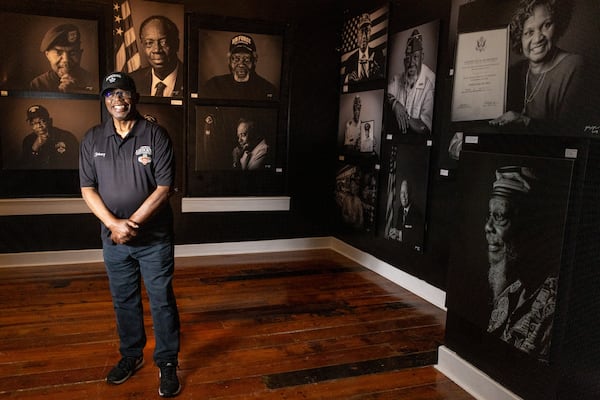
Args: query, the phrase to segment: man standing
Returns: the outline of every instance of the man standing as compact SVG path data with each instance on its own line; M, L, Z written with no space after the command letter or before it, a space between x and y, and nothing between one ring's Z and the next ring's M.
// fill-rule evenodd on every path
M344 136L344 149L349 152L355 152L360 150L361 146L361 122L360 117L362 106L361 99L359 95L355 95L353 102L353 118L347 121L345 125Z
M488 259L489 263L488 280L492 295L492 309L489 320L487 331L518 349L536 356L541 359L547 359L550 349L551 333L556 302L558 277L554 274L543 271L536 265L543 264L541 256L544 252L545 241L542 233L548 222L546 217L541 217L539 199L536 193L537 178L531 169L517 165L498 168L489 201L489 214L484 228L488 247ZM535 221L525 222L534 217Z
M245 34L238 34L231 39L228 55L229 74L214 76L207 81L204 87L200 89L201 97L232 99L273 100L277 98L278 94L274 85L264 78L257 74L256 69L258 61L258 55L256 45L252 37Z
M40 51L44 53L50 65L51 69L33 79L30 83L31 90L38 91L51 91L66 92L93 93L97 88L97 83L91 73L81 67L80 65L82 53L80 32L77 26L70 24L63 24L54 27L47 31L41 43Z
M168 18L160 15L155 15L144 20L140 26L139 35L149 66L132 72L131 76L135 82L140 94L144 96L169 97L182 97L184 93L183 77L184 73L182 63L179 59L177 53L180 43L178 26Z
M141 275L149 297L155 338L154 360L160 370L160 397L174 397L182 389L177 376L180 324L172 283L174 268L173 217L169 203L175 172L173 147L167 132L161 127L143 118L135 108L139 95L131 77L123 73L110 73L103 81L101 93L106 108L111 118L89 130L82 141L80 149L80 185L83 198L90 209L100 219L104 259L115 311L120 342L121 361L107 374L107 383L121 384L131 377L143 364L143 350L146 343L141 294Z
M421 246L424 238L424 219L423 214L412 201L409 185L407 179L401 181L400 192L400 206L398 209L396 227L390 229L389 238L393 240L397 240L413 246Z
M422 36L416 28L407 41L404 62L405 71L401 73L393 75L388 86L388 103L393 119L397 124L397 129L403 134L408 133L431 134L434 100L435 74L428 66L423 63L424 55Z
M237 128L237 137L238 145L234 148L232 153L233 159L233 168L244 170L256 170L264 167L268 154L269 147L265 139L256 132L256 122L242 118L238 121Z
M369 46L371 35L372 26L370 17L368 13L363 13L360 18L357 37L358 43L358 49L348 57L348 59L343 63L345 79L344 77L344 84L351 84L363 81L384 78L385 59L382 52Z
M27 121L33 130L25 137L22 144L21 168L28 169L77 169L78 164L79 148L79 143L75 136L71 133L62 129L53 126L53 121L47 109L41 105L32 105L27 110Z

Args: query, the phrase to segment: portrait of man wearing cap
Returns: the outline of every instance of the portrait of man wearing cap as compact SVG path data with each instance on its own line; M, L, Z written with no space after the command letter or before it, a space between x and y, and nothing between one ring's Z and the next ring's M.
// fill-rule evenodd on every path
M382 51L368 45L371 41L372 25L370 14L364 12L360 17L357 28L357 49L344 61L342 65L344 85L350 85L360 82L376 79L380 79L384 77L385 67L385 58Z
M424 32L434 37L428 38L430 44L435 41L436 45L427 47L435 49L437 45L437 21L422 27L415 28L398 33L392 37L391 42L395 47L391 54L390 75L388 86L386 114L387 129L393 132L405 133L431 134L432 128L435 87L435 74L431 68L424 63L426 52ZM404 52L400 49L405 42ZM401 69L395 69L396 64ZM435 54L430 57L435 59Z
M199 95L203 97L213 98L236 99L269 100L274 100L278 98L278 92L276 87L266 79L257 73L256 69L259 59L256 43L253 37L244 33L238 33L229 39L229 50L227 53L227 60L229 73L214 76L207 80L205 84L200 86Z
M179 30L176 24L167 17L160 15L154 15L145 19L141 24L139 30L139 36L143 50L149 65L132 72L131 76L135 81L139 94L143 96L170 97L182 97L184 93L183 77L184 73L183 65L177 54L180 45Z
M97 79L88 71L80 66L83 50L81 46L81 35L80 30L75 24L60 24L49 29L44 36L41 42L39 50L44 54L50 66L49 70L31 80L30 85L30 90L40 91L63 92L90 93L97 93L98 85Z
M20 168L27 169L77 169L78 165L79 143L77 139L72 133L54 126L48 110L42 105L36 104L30 106L26 112L26 120L32 130L23 140Z
M489 201L489 212L484 228L485 235L488 246L488 281L492 295L492 307L487 330L504 341L523 351L542 357L547 357L550 349L552 325L556 303L558 276L553 274L544 275L537 272L530 264L536 261L536 245L533 236L539 234L532 232L526 216L539 214L540 202L537 191L540 184L533 169L523 166L504 166L496 170ZM536 231L544 226L543 222L536 225Z

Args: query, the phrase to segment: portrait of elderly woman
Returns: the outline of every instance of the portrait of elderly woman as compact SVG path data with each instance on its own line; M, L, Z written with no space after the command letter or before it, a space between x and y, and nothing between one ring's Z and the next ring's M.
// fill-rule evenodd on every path
M460 189L463 194L460 208L461 226L449 272L448 309L477 325L502 352L507 345L543 363L550 361L555 317L557 306L564 234L571 181L572 161L567 160L465 151L461 154Z
M558 42L565 32L569 24L575 3L570 0L520 0L510 23L510 44L514 53L524 58L510 67L507 94L507 112L488 122L495 126L514 125L528 128L533 131L545 133L550 129L572 128L581 107L582 96L581 87L584 80L584 58L558 46Z

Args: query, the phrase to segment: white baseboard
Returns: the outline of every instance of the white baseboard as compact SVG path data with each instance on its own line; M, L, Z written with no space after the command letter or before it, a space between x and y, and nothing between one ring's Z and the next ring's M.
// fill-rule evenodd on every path
M290 211L290 196L281 196L257 197L215 197L193 198L183 197L181 203L182 213L197 212L237 212L260 211Z
M434 367L478 400L521 400L523 399L502 386L487 375L460 357L454 352L445 346L438 347L438 364Z
M373 256L354 247L336 238L331 238L331 248L375 272L402 287L412 292L437 307L446 311L445 302L445 292L422 280L406 273L400 269L382 261Z

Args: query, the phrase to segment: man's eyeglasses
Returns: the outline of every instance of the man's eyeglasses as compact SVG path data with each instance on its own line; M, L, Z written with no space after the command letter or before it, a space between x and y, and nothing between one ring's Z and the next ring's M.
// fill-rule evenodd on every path
M118 97L122 99L130 99L132 96L132 92L127 90L109 90L105 92L104 93L104 97L108 99L114 99Z
M37 119L33 120L30 120L29 123L32 126L46 126L48 123L48 121L44 119Z
M247 64L251 64L253 60L252 56L248 55L232 55L231 58L231 62L235 64L241 64L239 63Z

